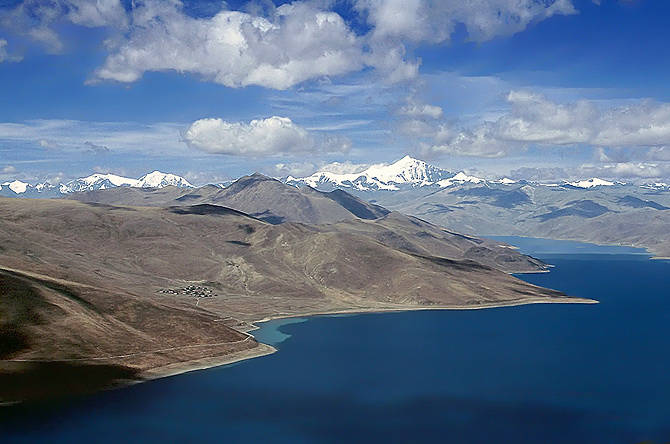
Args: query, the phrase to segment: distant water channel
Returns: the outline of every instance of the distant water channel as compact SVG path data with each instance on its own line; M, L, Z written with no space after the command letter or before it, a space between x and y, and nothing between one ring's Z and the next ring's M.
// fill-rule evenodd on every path
M184 374L60 404L39 407L26 406L0 411L8 420L0 420L0 441L97 442L159 441L174 442L198 441L266 443L359 442L531 443L629 443L670 441L670 262L651 260L639 250L533 239L508 238L504 240L556 266L548 273L519 276L532 283L558 289L574 296L599 299L598 305L547 304L482 310L430 311L296 319L267 322L256 334L259 339L279 347L279 353L228 366Z

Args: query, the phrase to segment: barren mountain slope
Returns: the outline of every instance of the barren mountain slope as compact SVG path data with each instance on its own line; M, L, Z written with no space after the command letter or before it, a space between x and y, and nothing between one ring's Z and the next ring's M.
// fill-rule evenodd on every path
M193 190L187 190L170 187L148 191L127 187L83 193L76 193L68 196L69 199L118 205L163 206L209 204L224 206L238 210L272 223L291 222L299 222L315 224L328 223L357 218L369 219L379 217L389 213L384 208L370 204L340 190L330 193L322 192L306 187L299 189L257 173L250 176L245 176L223 189L217 186L209 185Z
M258 344L239 331L249 330L249 322L269 317L348 311L488 306L540 302L585 302L554 291L533 286L502 272L473 261L437 257L427 244L410 248L364 233L369 229L393 233L395 215L378 222L365 221L319 226L290 223L273 225L225 207L206 205L163 208L151 207L120 207L63 200L0 199L0 255L2 316L0 333L5 346L3 368L7 370L32 364L15 360L35 359L42 360L64 359L66 363L110 365L113 374L149 370L176 363L257 350ZM435 228L414 220L428 234Z
M390 214L385 208L368 203L344 191L321 192L308 187L296 188L258 174L244 177L224 189L213 186L187 191L161 189L153 191L129 188L121 188L71 195L75 199L90 202L122 204L141 202L159 206L205 204L221 205L239 210L274 224L292 221L322 225L322 231L344 230L351 233L368 236L388 246L416 253L440 256L452 259L471 259L507 272L541 271L547 268L542 262L520 254L512 249L493 242L463 235L448 231L419 219L405 216L399 213ZM336 227L327 228L330 223L337 223ZM177 192L184 193L174 199Z

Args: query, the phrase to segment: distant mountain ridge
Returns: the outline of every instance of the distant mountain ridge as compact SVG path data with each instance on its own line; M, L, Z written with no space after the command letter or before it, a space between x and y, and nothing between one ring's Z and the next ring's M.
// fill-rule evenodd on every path
M520 182L527 183L532 182L512 180L506 177L492 180L469 175L462 171L455 173L432 165L407 155L394 163L375 165L359 172L351 173L336 173L328 171L319 171L309 176L298 178L291 176L282 179L285 183L296 186L302 186L307 185L313 188L326 191L334 189L349 189L361 192L388 191L400 191L421 188L429 188L440 189L456 185L473 184L495 184L512 185ZM569 182L565 181L555 184L546 184L550 186L569 186L584 189L621 184L597 178L592 178L583 180ZM667 186L659 183L656 187Z
M595 177L576 181L560 181L556 183L549 183L515 180L506 177L499 179L487 179L467 174L463 171L453 172L409 156L404 157L390 164L381 164L373 165L361 171L352 173L337 173L323 170L306 177L287 176L278 180L295 187L307 186L322 191L332 191L338 189L366 193L423 190L438 190L457 186L482 185L506 186L531 185L589 190L620 186L636 186L622 182L615 182ZM9 197L59 197L72 193L102 190L120 187L143 188L164 188L170 186L181 188L196 188L184 178L175 174L153 171L137 179L111 174L97 173L63 183L53 184L47 182L32 184L18 180L6 181L0 184L0 196ZM670 186L664 181L639 185L643 188L658 191L670 191ZM236 181L232 180L221 183L211 184L224 189Z
M9 197L55 197L73 193L108 189L119 187L148 188L163 188L169 186L174 186L178 188L193 188L194 186L183 177L168 173L164 173L157 170L146 174L136 179L110 174L95 173L89 176L54 185L47 182L34 184L35 185L17 180L0 183L0 196Z

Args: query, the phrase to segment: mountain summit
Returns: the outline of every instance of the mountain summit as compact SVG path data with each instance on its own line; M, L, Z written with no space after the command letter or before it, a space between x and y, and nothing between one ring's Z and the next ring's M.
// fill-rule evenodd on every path
M327 171L319 171L307 177L301 178L288 177L285 181L292 185L308 185L317 189L350 188L362 191L385 190L398 190L402 188L431 185L453 176L450 172L409 156L405 157L389 165L382 164L374 165L360 172L340 174Z
M168 186L175 186L179 188L193 188L192 184L182 177L173 174L165 173L158 171L154 171L143 176L139 180L139 187L146 188L162 188Z

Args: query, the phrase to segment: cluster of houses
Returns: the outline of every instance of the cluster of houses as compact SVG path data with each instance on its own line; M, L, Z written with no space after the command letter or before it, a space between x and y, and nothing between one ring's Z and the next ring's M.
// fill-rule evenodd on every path
M183 288L169 289L161 289L157 292L164 294L183 295L190 296L198 298L208 298L218 296L217 294L213 293L212 289L205 287L197 285L189 285Z

